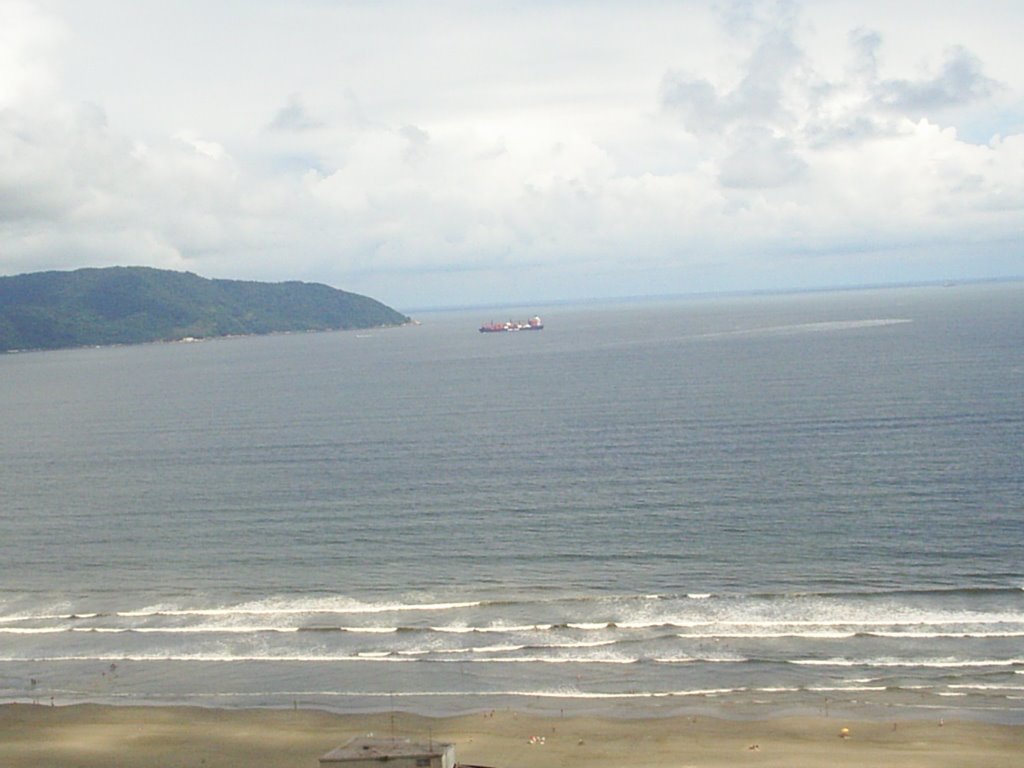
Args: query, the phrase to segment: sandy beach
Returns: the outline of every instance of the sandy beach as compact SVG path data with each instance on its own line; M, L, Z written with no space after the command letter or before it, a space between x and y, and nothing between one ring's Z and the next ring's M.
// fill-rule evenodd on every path
M587 717L540 717L505 711L439 718L402 714L340 715L320 711L232 710L174 707L57 706L10 704L0 706L0 761L7 768L142 766L228 768L258 765L267 768L316 768L318 756L358 735L395 736L455 743L458 762L503 768L573 766L713 767L718 766L880 766L923 767L976 765L991 768L1019 766L1024 755L1024 727L962 722L850 722L832 718L808 717L753 721L735 721L701 717L646 719L603 719Z

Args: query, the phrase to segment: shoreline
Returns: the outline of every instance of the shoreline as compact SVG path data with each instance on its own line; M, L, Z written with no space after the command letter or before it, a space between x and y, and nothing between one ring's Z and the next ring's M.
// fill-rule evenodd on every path
M625 718L573 714L539 715L502 709L439 718L399 711L368 714L339 714L317 709L229 709L188 706L79 704L62 706L12 703L0 705L0 751L8 768L118 765L127 768L155 765L235 768L250 765L317 768L319 756L356 736L394 737L455 744L457 762L506 768L580 766L591 768L685 766L714 768L748 763L765 766L876 766L881 764L908 767L982 765L992 768L1017 766L1024 751L1024 725L1005 725L963 720L922 720L868 721L807 715L741 721L701 715Z
M568 715L617 721L656 720L697 717L733 722L754 722L787 718L842 719L865 723L934 723L944 721L1015 727L1024 727L1024 710L1014 698L996 698L981 692L950 695L919 689L869 688L861 690L836 688L821 691L770 689L659 694L637 692L591 696L516 693L421 693L394 691L388 694L319 694L307 692L290 695L267 693L252 695L228 692L158 697L108 691L106 695L63 696L43 688L17 695L10 690L0 704L64 708L78 706L155 709L172 708L231 711L318 711L342 717L379 716L394 712L448 719L488 712L514 712L540 718L556 718Z

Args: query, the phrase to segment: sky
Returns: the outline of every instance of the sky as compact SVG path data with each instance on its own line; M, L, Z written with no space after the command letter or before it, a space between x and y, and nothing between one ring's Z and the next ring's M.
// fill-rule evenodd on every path
M88 266L143 265L232 279L317 282L368 295L401 309L732 291L773 290L1024 276L1024 3L1013 0L806 0L630 0L409 1L397 0L0 0L0 275Z

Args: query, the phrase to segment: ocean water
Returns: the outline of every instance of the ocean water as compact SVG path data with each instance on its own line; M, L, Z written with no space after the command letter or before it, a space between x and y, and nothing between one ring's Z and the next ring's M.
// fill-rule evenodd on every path
M1024 283L421 314L419 326L377 331L291 335L0 356L0 700L320 707L343 711L409 710L437 714L501 708L635 715L707 712L740 718L832 709L870 717L963 717L1024 723ZM481 322L542 313L541 333L478 334Z

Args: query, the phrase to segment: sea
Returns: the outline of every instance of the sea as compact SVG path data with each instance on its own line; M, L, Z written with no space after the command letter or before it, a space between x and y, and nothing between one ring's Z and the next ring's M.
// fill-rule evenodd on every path
M87 702L450 714L494 710L621 717L712 714L732 718L841 713L872 719L957 718L1024 724L1024 282L746 295L420 312L408 327L0 355L0 701L62 705ZM482 323L538 315L545 321L541 332L477 333Z

